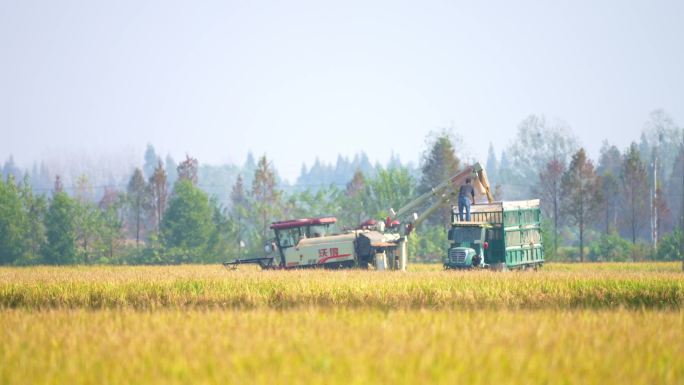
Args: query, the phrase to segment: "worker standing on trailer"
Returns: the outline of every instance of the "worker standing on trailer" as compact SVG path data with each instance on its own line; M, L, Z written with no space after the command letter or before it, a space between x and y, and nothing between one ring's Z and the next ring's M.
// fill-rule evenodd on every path
M466 178L465 184L461 185L459 192L458 198L459 216L460 221L464 221L464 209L465 211L465 221L470 221L471 219L470 207L472 198L472 204L476 203L475 202L475 193L470 178Z

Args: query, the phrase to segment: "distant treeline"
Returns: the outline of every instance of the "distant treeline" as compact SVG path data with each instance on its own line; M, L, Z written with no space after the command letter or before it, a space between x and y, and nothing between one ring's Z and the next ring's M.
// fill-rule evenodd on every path
M55 175L46 164L35 165L30 171L17 168L11 155L3 165L0 186L0 264L155 263L218 262L262 253L264 243L273 236L268 227L273 220L328 215L337 216L340 227L352 228L368 218L385 218L389 207L398 208L455 173L466 163L458 155L460 138L445 130L429 134L419 165L405 164L394 154L387 165L372 164L363 152L350 159L340 156L334 166L316 160L310 168L304 165L295 185L284 184L266 155L256 159L250 154L243 165L206 166L189 156L178 164L170 155L162 159L149 144L141 166L119 181L103 170L96 175L69 176L68 188L61 175ZM591 160L565 123L532 115L521 122L510 145L498 155L491 145L485 164L496 199L542 198L546 255L548 260L634 260L649 259L672 260L681 258L680 251L683 183L684 132L660 109L649 116L640 139L622 150L604 140L598 160ZM449 220L449 207L430 218L409 241L411 255L437 260L447 247L446 230Z

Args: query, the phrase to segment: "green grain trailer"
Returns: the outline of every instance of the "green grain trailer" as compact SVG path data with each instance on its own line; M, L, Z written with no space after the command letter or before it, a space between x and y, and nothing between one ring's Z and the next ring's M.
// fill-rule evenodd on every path
M457 206L452 207L452 223L448 238L451 243L444 261L444 267L448 269L457 268L489 267L495 269L511 269L534 268L541 266L544 262L541 231L541 219L540 200L534 200L497 202L486 204L476 204L471 207L471 221L467 222L460 220Z

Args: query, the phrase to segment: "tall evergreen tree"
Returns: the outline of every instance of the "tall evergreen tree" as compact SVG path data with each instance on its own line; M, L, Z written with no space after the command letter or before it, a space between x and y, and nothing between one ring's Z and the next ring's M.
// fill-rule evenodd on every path
M273 221L280 211L281 192L277 188L276 183L275 172L264 154L259 160L254 175L252 186L252 194L254 205L253 209L256 216L256 220L260 244L265 244L270 237L269 230L270 223Z
M421 178L418 187L418 193L421 194L426 192L458 173L460 166L460 159L455 155L454 141L448 132L443 131L435 135L433 134L428 140L428 149L423 155L421 169ZM450 221L451 210L450 207L444 207L428 218L427 222L435 225L446 226ZM402 205L408 203L408 200L400 204Z
M76 180L76 202L74 214L74 220L76 235L76 239L79 249L79 256L78 260L87 264L92 262L95 246L97 239L100 222L99 211L92 203L92 186L87 176L83 175Z
M539 173L539 181L538 188L541 198L542 208L547 217L550 217L553 224L553 252L556 253L558 248L558 238L561 209L562 185L562 181L565 171L565 165L559 160L554 159L548 162L544 170Z
M623 157L621 177L621 181L623 204L626 213L624 222L627 231L633 244L635 244L640 231L643 228L644 220L647 216L648 188L647 171L645 166L641 159L637 145L633 142Z
M579 234L580 261L584 262L584 242L585 230L587 226L592 224L597 215L597 209L601 202L600 180L596 174L593 164L586 156L585 150L581 147L578 152L573 155L569 166L562 179L563 205L565 214L571 223L577 226Z
M44 250L44 261L49 264L71 264L79 262L77 258L76 247L76 241L75 216L76 204L65 192L55 192L52 197L45 221L47 240L47 244Z
M366 210L365 194L367 185L366 180L360 169L357 169L352 178L347 184L344 194L345 202L343 213L343 219L346 219L347 225L352 226L357 226L367 218L368 214ZM400 167L391 167L391 170L399 169Z
M231 207L231 215L235 228L235 243L238 253L238 258L241 257L245 241L245 236L244 238L246 223L246 218L248 217L249 205L248 199L245 191L244 184L241 174L238 174L237 180L233 187L230 195Z
M26 244L25 240L26 230L26 217L22 205L20 194L12 173L9 173L6 183L0 178L0 264L12 264L20 261L26 250Z
M44 248L46 243L45 218L47 210L47 202L44 195L34 195L29 178L25 176L21 192L21 197L23 209L26 217L26 233L25 240L27 244L25 257L22 263L27 264L35 264L40 262L42 249Z
M604 141L600 151L599 162L597 168L597 173L601 178L602 196L604 197L601 209L602 213L602 220L605 233L609 233L617 230L618 224L618 216L621 210L619 210L620 198L620 184L622 164L622 155L617 147Z
M144 177L141 169L136 168L128 183L127 194L128 216L136 242L136 247L138 247L144 230L145 218L145 213L149 206L149 199L148 192Z
M682 197L684 197L684 188L683 184L684 176L684 142L680 147L675 161L671 170L670 169L668 185L666 191L671 199L669 203L672 210L671 221L670 227L673 228L680 227L684 224L681 223L684 212L684 206L682 206Z
M111 263L115 260L117 250L121 247L123 240L123 216L122 211L125 201L125 196L112 188L106 188L103 196L99 203L99 209L101 213L100 218L102 222L98 228L98 235L102 245L103 256Z
M148 143L144 156L144 161L143 168L144 176L148 177L148 178L152 176L157 165L161 160L157 155L153 145Z
M6 179L11 176L15 181L20 180L22 174L21 170L15 163L13 155L10 155L8 159L5 162L2 168L2 179Z
M151 206L153 214L153 219L155 232L159 232L164 213L167 205L168 193L167 175L162 162L159 160L157 165L149 179L149 187L151 202Z
M490 183L496 185L500 184L498 169L499 169L499 164L497 160L497 156L492 143L490 142L488 150L488 153L486 162L486 166L485 166L488 178Z
M187 180L191 182L195 187L198 182L198 163L197 159L193 158L186 154L186 159L178 165L177 170L178 176L178 180Z
M234 227L228 212L218 201L217 197L212 197L208 203L212 212L212 221L211 232L208 240L207 249L201 261L204 262L218 262L225 261L229 255L234 256L234 247L232 235L234 232Z
M177 180L177 165L175 161L171 155L167 155L165 161L165 169L167 173L167 179L168 186L172 186L174 185L176 180Z

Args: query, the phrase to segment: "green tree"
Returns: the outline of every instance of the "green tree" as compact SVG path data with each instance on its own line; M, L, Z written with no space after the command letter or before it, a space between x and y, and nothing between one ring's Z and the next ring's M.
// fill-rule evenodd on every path
M493 144L490 142L488 150L488 153L485 167L486 169L488 179L491 184L495 185L499 184L499 172L498 174L499 165L497 159L496 153L494 149Z
M575 137L571 134L570 127L562 121L548 121L544 116L530 115L519 124L516 136L505 152L506 157L502 156L501 167L499 171L500 179L499 183L503 183L507 199L526 199L534 193L534 184L530 182L537 180L539 171L545 169L547 164L552 160L556 160L563 164L568 164L569 159L579 146Z
M207 250L208 242L214 230L213 217L213 212L206 194L198 188L194 186L190 180L184 179L179 179L176 184L173 195L169 202L169 206L162 222L162 234L163 244L170 258L165 261L178 263L185 262L202 261Z
M44 261L49 264L71 264L79 262L76 255L76 240L75 219L76 203L65 192L55 192L50 202L50 206L46 215L45 222L47 238L47 244L44 250Z
M646 203L648 199L648 189L647 172L646 167L642 161L636 144L632 143L628 150L623 157L621 175L621 195L623 199L624 214L626 229L630 236L632 243L635 244L638 235L644 224L644 220L647 216L648 208Z
M618 216L621 210L619 210L620 200L620 181L621 175L622 157L619 150L616 146L607 144L609 143L604 141L601 148L596 172L601 178L602 182L601 186L602 190L603 202L600 209L602 226L605 233L609 233L613 231L617 231L618 225Z
M667 261L671 261L682 260L682 250L680 246L683 240L682 233L681 229L678 228L673 232L663 237L658 244L657 252L655 256L657 260Z
M239 174L230 194L231 207L230 214L234 227L234 240L237 251L237 257L241 258L244 245L246 239L245 234L247 225L246 220L248 218L249 208L249 202L245 190L243 179L241 174Z
M553 241L551 250L554 256L558 249L558 241L559 225L561 213L562 182L563 176L566 173L565 166L560 160L552 159L547 163L545 168L539 174L539 180L538 189L540 194L543 211L547 218L551 218L551 222L553 223L552 236Z
M143 171L145 176L150 177L154 172L156 166L161 160L157 155L155 150L152 144L148 143L146 149L144 156L144 160Z
M26 235L26 216L22 206L22 202L19 191L12 174L9 174L5 183L0 178L0 264L12 264L18 262L23 256L26 250L25 233Z
M357 226L369 217L366 207L365 201L366 199L365 195L367 190L367 181L360 169L357 169L352 178L347 184L345 189L344 194L341 198L343 201L344 209L341 216L342 221L347 225L351 227ZM393 169L398 168L396 165Z
M411 201L415 195L416 186L413 178L407 168L396 168L388 170L379 170L375 178L369 181L366 194L368 211L375 218L385 218L389 213L389 207L397 210Z
M418 186L418 193L423 194L458 173L460 166L460 159L455 155L454 139L447 131L443 131L437 134L431 134L427 139L428 148L422 157L420 182ZM450 207L445 206L443 209L439 210L429 217L426 222L430 224L445 226L450 222L451 211ZM401 202L402 205L409 201Z
M98 236L101 247L101 257L103 262L113 263L116 259L116 255L118 251L122 246L123 240L123 220L122 209L126 198L121 194L112 189L106 189L104 194L99 204L100 215L99 216L100 222L98 225Z
M270 232L269 228L270 224L280 212L281 191L277 190L275 172L265 155L259 159L254 175L252 186L253 210L255 217L255 221L259 239L259 246L265 244L270 237Z
M150 192L150 208L152 209L154 228L157 236L159 235L159 231L161 227L161 223L166 209L168 197L168 191L167 174L160 159L157 165L149 179L148 191Z
M138 248L145 225L145 214L149 207L149 196L147 187L143 175L142 170L136 168L128 184L127 193L128 215L129 219L136 242L136 248Z
M341 193L339 189L333 185L329 185L331 186L319 188L315 190L308 189L301 192L292 194L288 199L285 206L285 216L289 218L319 217L335 215L341 211L341 204L340 199Z
M598 208L601 202L600 180L596 174L593 164L586 156L585 150L581 147L578 152L574 154L567 170L563 175L562 180L563 204L563 210L570 223L577 226L579 234L579 241L580 261L584 261L584 251L585 231L587 226L592 224L597 216Z
M221 262L231 258L227 258L232 254L236 248L233 242L234 224L227 213L227 210L223 208L216 198L212 198L209 203L212 211L212 227L211 234L208 240L207 252L202 258L201 262Z
M187 180L196 186L198 182L198 160L187 155L186 154L186 159L180 163L177 167L178 180Z
M83 175L76 180L76 203L74 213L74 221L76 233L76 239L79 250L79 255L78 260L87 264L91 263L95 253L96 246L99 229L101 223L100 212L92 203L92 186L86 176Z
M594 242L590 245L589 258L594 261L602 261L621 262L628 261L633 253L634 246L627 240L623 238L614 231L609 232L611 233L602 234L599 239Z
M441 262L442 257L448 248L449 242L447 239L447 233L442 226L425 226L417 231L412 233L408 242L409 252L409 256L416 262Z
M35 196L28 177L25 177L23 185L20 193L24 212L26 217L25 242L26 242L26 253L21 263L24 264L35 264L40 263L41 257L41 252L46 243L45 217L47 210L47 200L43 195Z

